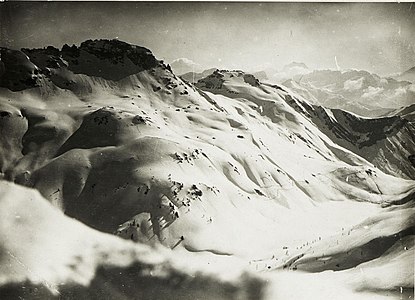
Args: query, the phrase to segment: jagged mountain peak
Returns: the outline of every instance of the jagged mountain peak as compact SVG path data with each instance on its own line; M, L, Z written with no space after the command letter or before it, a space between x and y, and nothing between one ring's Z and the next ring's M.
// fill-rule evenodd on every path
M258 79L253 75L240 70L236 70L216 69L213 73L204 78L201 79L197 82L196 86L203 88L212 89L221 89L223 85L226 81L231 82L239 81L243 83L248 84L252 86L259 87L260 83Z
M146 48L139 46L127 43L116 39L109 40L103 39L97 40L89 40L82 42L79 48L80 51L84 50L85 51L98 57L98 58L110 60L115 64L124 62L126 56L135 65L140 65L143 69L147 69L153 67L157 64L154 56L150 50ZM61 52L64 52L65 47L64 45Z
M73 74L83 74L116 81L137 73L159 66L167 68L161 61L157 60L150 50L146 48L130 44L117 40L88 40L82 43L78 46L74 45L70 46L66 44L60 50L52 46L36 49L31 49L11 50L4 48L1 49L2 59L0 66L0 71L3 75L0 78L0 85L14 91L39 86L42 79L48 79L54 81L66 81L65 78L57 79L57 77L67 77L69 72Z

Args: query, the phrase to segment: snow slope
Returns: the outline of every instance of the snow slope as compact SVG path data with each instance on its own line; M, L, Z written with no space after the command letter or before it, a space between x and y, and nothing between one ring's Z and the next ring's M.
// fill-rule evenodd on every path
M299 112L303 114L315 124L320 130L324 132L335 142L372 162L375 166L388 173L405 178L415 178L414 169L409 157L413 155L415 147L414 138L415 130L411 110L411 106L405 109L401 109L384 117L374 118L364 118L348 112L336 109L329 109L321 106L310 104L303 99L294 97L287 95L286 99L289 104Z
M69 215L92 228L74 229L81 240L90 234L119 243L121 248L133 245L108 234L113 234L135 242L145 250L148 244L159 248L161 258L168 257L166 247L174 250L170 261L193 260L188 269L179 268L182 279L212 264L213 274L226 274L220 266L235 271L230 291L215 281L211 273L206 275L220 293L212 295L197 284L193 292L212 298L269 298L301 299L309 282L319 282L321 288L311 289L314 299L323 299L340 288L345 299L379 299L387 294L397 298L401 287L410 290L414 286L407 281L413 270L408 270L408 276L394 276L413 254L413 247L399 248L399 242L411 243L413 213L414 181L385 173L371 162L342 145L310 115L305 101L282 87L262 84L253 76L240 71L217 70L194 85L184 82L146 49L114 41L103 40L58 50L25 50L26 58L37 71L35 82L15 89L11 80L0 90L1 158L0 170L3 179L33 188L62 212L59 222L66 222ZM119 287L123 281L136 282L130 277L118 277L110 271L102 276L114 278L118 293L127 297L140 288L154 294L164 282L157 281L150 286L127 290ZM378 268L390 271L381 276L385 285L373 280L366 284L352 279L360 275L357 264L372 272ZM269 285L259 290L244 290L240 277L245 267L250 269L248 278L254 282L268 281ZM3 244L35 258L41 254L28 250L22 240L12 244L9 231ZM22 284L28 278L23 277L3 289L9 293L23 293ZM287 285L302 284L304 290L293 291L277 284L280 279ZM102 280L93 280L87 293L99 290L104 284ZM14 194L33 192L2 182ZM53 243L55 233L44 238L52 242L44 251L61 251ZM321 253L335 238L337 247L328 255ZM401 130L399 120L392 118L387 128ZM65 51L72 53L65 56L78 57L77 63L63 58ZM173 298L192 298L194 294L173 294ZM365 141L362 131L356 130L354 134L359 141ZM342 235L345 230L352 232L353 240ZM371 254L357 256L361 248ZM314 263L315 256L328 263ZM372 146L384 139L375 135L370 141L379 138ZM56 290L64 290L69 286L66 282ZM396 257L397 264L392 264L387 258ZM12 221L5 219L4 223L11 228ZM176 285L185 287L185 278ZM38 287L44 284L29 279ZM371 234L363 234L366 225ZM32 208L22 200L22 207ZM390 238L400 233L402 239ZM374 241L383 240L381 248ZM334 121L343 126L347 121ZM14 210L6 205L5 212Z
M123 240L116 237L96 231L73 219L68 218L42 198L38 192L0 180L0 209L1 218L0 227L1 236L0 281L0 295L2 299L129 299L133 298L148 299L194 299L202 296L206 299L232 299L241 298L256 299L261 296L261 287L265 284L258 278L247 274L236 261L233 270L225 270L212 260L213 268L190 266L186 262L193 260L189 254L185 259L181 253L172 253L166 249L156 248Z

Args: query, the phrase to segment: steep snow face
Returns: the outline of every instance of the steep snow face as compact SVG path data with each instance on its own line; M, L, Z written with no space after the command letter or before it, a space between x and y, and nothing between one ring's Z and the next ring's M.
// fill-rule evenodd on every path
M379 297L384 291L392 293L397 286L411 288L406 276L388 276L397 272L387 258L392 256L405 263L413 250L405 253L393 236L400 233L407 243L412 241L406 231L411 225L415 181L386 174L363 157L341 145L310 113L316 109L282 86L261 84L254 76L240 71L217 70L194 85L185 82L162 63L116 81L83 73L75 74L70 62L61 56L50 62L39 58L38 64L47 63L51 67L33 65L40 69L50 68L50 75L44 74L37 86L17 92L1 88L1 121L7 126L0 137L1 144L8 153L1 156L1 177L34 188L53 205L69 216L106 234L98 233L111 243L114 234L141 244L157 245L174 250L177 255L169 261L192 258L197 266L213 264L240 271L243 265L253 271L269 271L269 282L277 282L286 274L284 270L300 269L312 273L310 277L299 274L296 280L330 282L331 291L341 288L350 299L359 289L358 298ZM395 116L372 122L375 129L381 123L390 135L385 138L362 129L364 119L325 109L328 120L325 125L332 124L353 143L376 149L376 139L386 139L398 134L407 125ZM270 299L290 293L274 285L258 297L243 291L241 281L235 279L231 285L235 294L219 290L223 298L239 298L259 298L263 296ZM361 275L353 266L366 264L374 273L377 268L390 271L382 277L390 285L382 286L372 282L367 286L351 279ZM334 240L337 248L330 257L321 251ZM337 270L334 281L319 273L324 270ZM376 252L371 241L385 238L380 251ZM398 217L400 212L408 218L393 225L388 221ZM91 52L99 52L107 43L96 43ZM96 234L96 230L79 230L81 241L89 232ZM360 234L367 228L375 224L372 234ZM149 290L155 290L164 283L157 281ZM209 295L203 288L196 285L195 291ZM322 264L313 262L314 257L324 257ZM91 286L97 289L101 282L92 280ZM111 270L101 275L116 278ZM352 233L353 241L344 235L344 231ZM359 250L368 251L368 255L357 255ZM100 57L104 64L108 65L107 57ZM192 272L186 269L181 279ZM350 125L350 133L342 132ZM52 54L57 50L46 48ZM122 289L122 293L135 292ZM15 210L6 206L5 211ZM9 218L4 224L12 224Z
M365 71L350 70L344 71L320 70L283 82L284 85L308 99L309 99L311 94L318 104L329 108L342 109L367 117L374 117L386 114L396 109L415 103L415 91L413 85L409 82L400 81L390 78L383 78Z
M371 162L377 167L386 172L404 178L415 178L415 170L410 159L415 150L414 136L415 132L411 107L402 110L396 111L396 115L374 119L363 118L341 110L324 108L320 106L312 105L301 99L289 96L286 99L289 104L299 112L305 115L322 131L326 134L336 143L350 150Z

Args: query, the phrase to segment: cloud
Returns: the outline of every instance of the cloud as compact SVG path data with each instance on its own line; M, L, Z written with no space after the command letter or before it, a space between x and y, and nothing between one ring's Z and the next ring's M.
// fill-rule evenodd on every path
M381 87L377 87L369 86L364 92L362 96L362 98L371 98L378 95L384 91L385 90Z
M400 87L396 89L393 92L392 97L402 97L406 95L407 91L408 90L404 87Z
M345 90L354 91L362 88L363 84L363 82L364 78L362 77L356 80L353 80L351 79L344 82L344 88Z
M383 86L387 86L389 82L388 81L387 79L383 78L380 79L380 84Z
M187 58L177 58L179 59L175 59L172 63L173 64L180 63L185 64L189 64L189 65L193 64L197 64L195 62Z
M172 61L171 66L174 72L179 75L184 74L190 72L200 72L203 70L201 66L193 61L187 58L179 58Z
M281 71L273 73L271 76L271 79L278 82L282 82L289 79L293 79L294 77L304 75L310 73L311 73L311 71L305 64L301 63L292 63L290 64L285 66Z

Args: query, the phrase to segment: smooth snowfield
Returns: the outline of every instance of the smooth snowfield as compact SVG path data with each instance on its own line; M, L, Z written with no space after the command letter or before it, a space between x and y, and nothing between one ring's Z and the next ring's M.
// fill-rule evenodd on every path
M92 61L99 64L114 49L129 47L118 42L105 41L79 48L76 67L70 67L72 58L57 66L36 66L41 70L27 86L16 91L0 87L1 162L1 190L6 191L1 198L2 229L1 293L31 298L24 286L37 287L45 295L96 295L105 286L112 299L148 298L273 299L327 299L335 295L340 299L375 299L409 297L413 288L413 232L415 181L397 176L395 168L378 167L354 149L341 144L312 116L311 110L321 113L339 128L365 119L339 119L341 114L306 104L306 100L282 87L262 84L254 77L241 71L216 71L192 86L172 73L169 67L159 62L153 68L154 60L146 49L136 48L152 65L140 65L140 61L120 56L116 62L105 60L105 72L115 63L117 74L99 76L83 73L82 59L97 56ZM377 145L411 134L412 127L408 126L404 130L372 137ZM54 53L35 51L37 61L44 62L57 61ZM393 157L413 150L410 142ZM345 131L345 137L361 137L359 132ZM128 72L123 73L123 59L127 60ZM31 190L6 182L6 180L35 189ZM386 156L385 164L393 165L395 161ZM99 47L106 45L103 59ZM148 269L162 270L154 276ZM371 151L376 154L377 148L371 144Z
M0 185L2 192L0 199L0 208L1 220L0 224L1 242L0 294L2 299L14 299L18 298L29 299L88 299L93 298L120 299L155 299L194 299L200 297L211 299L243 298L256 299L261 296L261 287L265 284L260 279L243 271L240 263L231 259L233 268L227 270L212 260L213 267L189 265L190 255L183 259L181 253L174 254L166 249L152 248L146 245L129 242L110 235L98 232L73 219L68 218L55 208L36 191L1 181Z
M290 271L278 271L255 274L247 270L242 260L230 257L205 253L193 254L182 251L170 252L164 248L151 248L145 245L122 240L113 236L97 232L78 222L63 215L60 211L53 207L35 191L4 182L0 182L3 193L0 198L1 226L0 294L3 299L14 299L20 297L25 299L38 298L54 299L104 297L108 299L155 299L193 299L200 297L207 299L311 299L325 299L336 295L336 299L400 299L403 295L394 290L396 286L412 278L410 265L413 240L400 243L390 249L385 257L380 258L372 264L364 264L347 272L306 273ZM396 260L396 253L402 252L401 245L409 248L405 260ZM411 294L406 287L405 291L406 297ZM384 282L389 283L385 290Z

